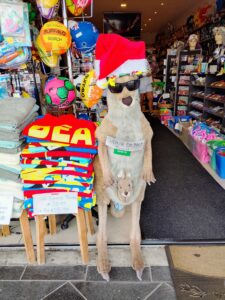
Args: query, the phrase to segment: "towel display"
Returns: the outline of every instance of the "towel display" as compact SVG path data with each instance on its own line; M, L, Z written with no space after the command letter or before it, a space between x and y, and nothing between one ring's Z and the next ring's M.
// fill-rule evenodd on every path
M48 114L43 117L39 118L24 128L23 132L23 136L26 140L27 144L23 149L21 155L21 178L23 182L23 191L25 200L24 205L28 212L29 216L33 217L33 196L37 194L74 192L78 192L78 207L84 209L89 210L96 204L96 198L93 189L94 174L93 171L93 159L97 152L97 146L95 136L96 125L92 122L84 120L77 119L72 115L64 115L57 117Z
M17 218L19 217L22 211L24 198L23 191L23 186L20 177L21 168L20 163L20 155L24 145L24 139L22 136L22 130L31 122L33 122L37 115L38 107L35 103L35 99L31 98L14 98L8 97L0 100L0 197L9 198L13 198L14 203L12 217Z

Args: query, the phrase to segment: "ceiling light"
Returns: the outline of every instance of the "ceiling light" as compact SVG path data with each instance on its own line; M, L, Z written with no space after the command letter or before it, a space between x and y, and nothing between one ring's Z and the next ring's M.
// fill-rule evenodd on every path
M150 18L147 20L152 21L152 19Z
M156 12L155 10L154 14L158 14L157 10Z
M125 3L121 3L120 6L123 7L127 7L127 4Z
M144 24L145 28L147 25L148 24Z
M163 2L161 2L161 6L164 6L165 3Z
M143 31L143 28L141 28L141 31Z

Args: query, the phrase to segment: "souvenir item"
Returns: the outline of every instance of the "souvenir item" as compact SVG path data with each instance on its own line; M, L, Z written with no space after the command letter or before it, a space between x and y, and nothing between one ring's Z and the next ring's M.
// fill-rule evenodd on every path
M96 85L96 76L94 70L92 70L86 74L83 79L80 88L80 96L82 100L86 107L90 108L97 104L102 96L103 90Z
M90 5L90 4L92 0L66 0L66 5L68 9L73 15L78 16L82 14L85 8L89 5Z
M75 89L74 85L70 82L68 78L60 77L50 77L46 83L44 91L45 95L46 104L49 105L55 105L61 107L67 107L69 106L75 101L76 97Z
M39 54L40 58L46 65L50 67L54 67L58 66L59 58L59 56L55 54L51 54L46 52L44 49L40 39L40 34L37 38L36 42L35 44Z
M40 32L40 41L44 51L55 54L60 55L64 53L70 48L71 42L71 36L67 28L61 23L57 21L50 21L46 23L45 23L41 29Z
M84 21L79 22L69 21L68 26L69 24L70 31L72 38L72 40L75 44L75 46L78 50L79 51L83 53L87 53L92 52L95 48L99 33L95 26L90 22Z
M43 18L47 19L51 19L56 16L57 13L59 8L59 0L47 1L49 0L36 0L37 4L37 6Z

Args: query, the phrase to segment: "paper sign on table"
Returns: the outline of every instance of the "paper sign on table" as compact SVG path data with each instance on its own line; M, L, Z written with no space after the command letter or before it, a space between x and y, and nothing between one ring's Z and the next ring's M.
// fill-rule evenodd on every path
M10 220L12 215L13 205L13 196L9 197L8 195L1 195L0 198L0 225L8 225L10 224Z
M64 193L54 193L38 194L33 196L33 204L34 214L36 215L67 214L74 214L78 212L77 192L66 192Z

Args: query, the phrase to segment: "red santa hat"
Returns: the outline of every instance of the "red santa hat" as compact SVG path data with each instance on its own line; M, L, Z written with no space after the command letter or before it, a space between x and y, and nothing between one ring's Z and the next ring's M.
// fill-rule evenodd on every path
M146 51L145 47L145 43L142 41L131 41L117 34L100 34L97 41L96 46L96 52L95 69L96 75L98 79L97 83L100 87L104 87L107 77L120 76L120 75L129 74L140 72L144 73L148 71L148 64L145 55Z

